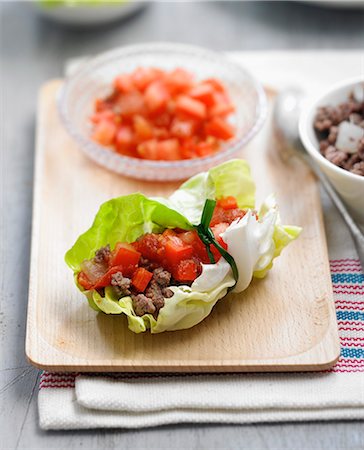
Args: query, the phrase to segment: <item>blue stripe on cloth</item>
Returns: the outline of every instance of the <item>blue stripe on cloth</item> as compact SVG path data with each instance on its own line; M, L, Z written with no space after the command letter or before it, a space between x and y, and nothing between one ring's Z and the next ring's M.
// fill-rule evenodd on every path
M364 283L364 274L356 273L334 273L336 274L332 274L332 282L335 283Z
M350 321L351 320L360 321L364 321L364 312L356 311L351 311L345 310L347 311L337 311L336 313L338 321L339 320L346 320Z
M342 357L351 358L364 358L364 349L362 348L346 348L346 347L341 349L341 355Z

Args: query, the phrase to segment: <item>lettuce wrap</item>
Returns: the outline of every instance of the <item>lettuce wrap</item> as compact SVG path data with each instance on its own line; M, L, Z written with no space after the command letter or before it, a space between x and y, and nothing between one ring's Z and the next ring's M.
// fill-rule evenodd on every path
M227 294L229 290L239 293L248 287L253 277L262 278L272 266L273 261L290 242L297 238L301 231L299 227L281 225L274 195L269 196L258 211L258 221L255 212L255 187L248 164L242 160L231 160L203 173L198 174L187 181L168 198L149 198L139 193L124 196L105 202L100 208L90 229L81 235L71 249L66 253L65 261L73 271L76 285L84 293L92 309L109 314L126 314L130 331L137 333L149 330L153 333L191 328L209 315L216 302ZM216 200L231 196L237 200L239 208L247 211L243 217L232 222L220 236L227 245L227 251L237 268L237 277L228 258L222 258L215 264L202 264L202 273L189 285L169 286L174 295L167 298L157 317L151 314L137 315L134 310L131 296L118 297L112 287L106 287L102 293L95 289L85 290L78 282L78 275L83 261L92 258L100 247L108 245L113 248L117 242L133 242L147 233L160 233L167 229L193 230L200 224L206 200Z

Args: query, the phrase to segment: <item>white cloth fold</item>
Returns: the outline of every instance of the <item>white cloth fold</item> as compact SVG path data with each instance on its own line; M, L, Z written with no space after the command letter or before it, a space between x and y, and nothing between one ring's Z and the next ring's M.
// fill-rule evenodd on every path
M181 423L224 423L236 424L266 422L319 420L364 420L363 373L347 373L345 374L291 374L281 375L269 374L259 377L257 384L255 374L240 382L230 380L213 382L213 393L207 390L203 379L193 381L190 389L186 388L186 380L171 388L164 379L158 382L158 387L149 379L142 379L135 383L82 376L76 383L76 389L64 388L42 390L39 395L40 426L44 429L127 428L138 428ZM337 388L349 387L339 394ZM192 390L197 395L189 398ZM241 377L245 375L237 375L231 378Z
M342 380L334 373L255 374L242 374L210 376L211 375L168 377L164 376L121 380L107 377L81 376L76 380L75 393L79 405L89 409L143 413L174 410L218 410L227 412L260 409L265 410L304 409L339 408L354 407L361 408L364 414L364 373L351 373L341 395L337 395L338 391L343 389Z

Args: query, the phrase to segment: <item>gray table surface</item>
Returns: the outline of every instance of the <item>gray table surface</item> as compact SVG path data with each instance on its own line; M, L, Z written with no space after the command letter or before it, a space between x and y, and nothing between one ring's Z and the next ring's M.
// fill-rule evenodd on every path
M0 380L0 448L8 449L73 448L133 448L245 449L363 449L364 445L362 424L353 422L232 426L190 425L172 426L136 431L108 431L102 430L62 432L43 432L38 428L37 395L39 372L27 364L24 354L25 325L28 283L31 219L35 117L37 90L44 80L61 76L66 59L102 51L108 48L131 43L158 40L187 42L222 50L287 49L359 49L364 47L364 12L328 9L294 2L174 3L155 3L128 20L93 30L70 30L46 21L36 15L29 4L17 2L4 2L0 2L0 23L1 107L0 112L1 140L0 156L1 178L1 274L0 349L1 355Z

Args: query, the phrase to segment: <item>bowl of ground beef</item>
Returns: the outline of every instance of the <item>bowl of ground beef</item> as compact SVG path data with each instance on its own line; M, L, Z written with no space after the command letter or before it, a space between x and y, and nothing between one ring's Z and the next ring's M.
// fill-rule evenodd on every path
M300 137L306 149L318 164L345 202L357 220L364 225L364 76L354 78L333 86L319 97L309 101L301 115L299 126Z

